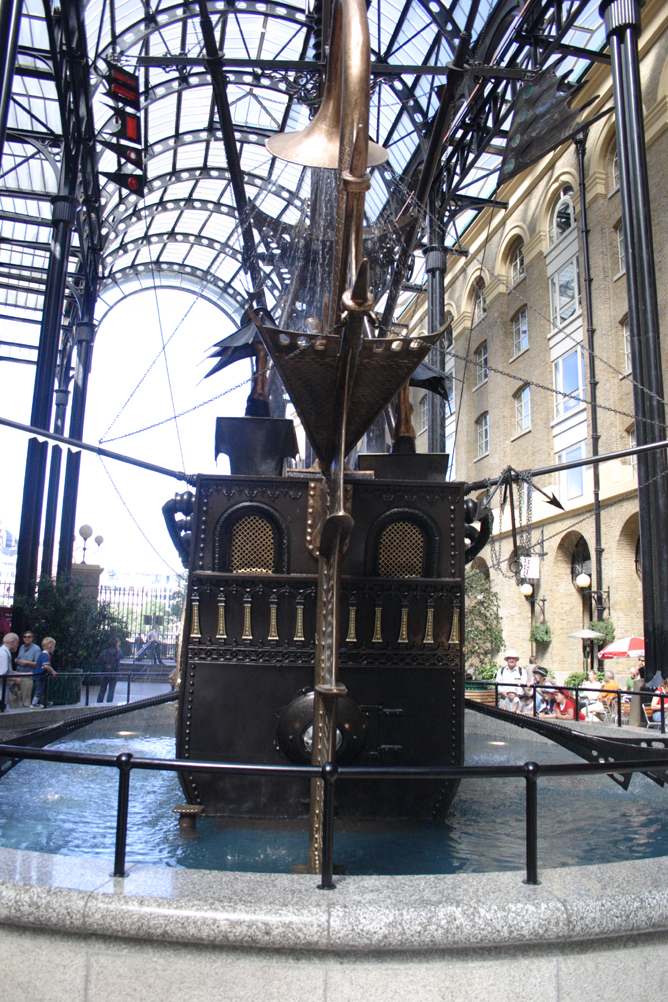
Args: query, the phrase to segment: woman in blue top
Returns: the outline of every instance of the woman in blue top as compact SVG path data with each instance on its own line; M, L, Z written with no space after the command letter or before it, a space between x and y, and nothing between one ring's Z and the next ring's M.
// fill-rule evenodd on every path
M44 703L47 673L53 676L57 675L50 663L50 659L56 645L55 639L49 637L44 637L41 643L42 651L37 657L33 671L34 689L32 708L42 708Z

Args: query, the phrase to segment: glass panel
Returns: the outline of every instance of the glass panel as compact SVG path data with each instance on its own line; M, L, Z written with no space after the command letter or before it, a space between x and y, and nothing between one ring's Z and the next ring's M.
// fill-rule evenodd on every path
M514 354L516 355L528 347L528 314L525 308L515 317L513 322L514 332Z

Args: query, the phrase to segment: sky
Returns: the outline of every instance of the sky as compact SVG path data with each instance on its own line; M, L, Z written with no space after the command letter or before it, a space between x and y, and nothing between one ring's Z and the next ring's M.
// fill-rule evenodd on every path
M215 417L243 414L249 386L245 385L177 420L148 431L122 437L173 416L170 386L177 414L211 399L249 378L250 366L245 360L202 382L212 364L205 361L210 347L233 329L224 314L209 303L180 291L162 289L146 291L123 299L101 321L96 339L87 399L84 442L99 444L102 438L109 449L187 473L228 473L228 460L221 455L217 467L214 458ZM106 572L102 580L122 582L125 575L146 574L171 576L184 570L165 528L161 507L171 496L190 488L182 482L107 459L83 452L76 525L88 524L105 539L99 550L91 540L85 562L102 564ZM0 433L4 469L0 523L16 535L19 528L28 435L2 427ZM29 424L35 366L0 361L0 414ZM76 541L74 561L82 560L81 539ZM11 330L11 340L21 340L14 323ZM181 323L162 355L162 337L166 343Z

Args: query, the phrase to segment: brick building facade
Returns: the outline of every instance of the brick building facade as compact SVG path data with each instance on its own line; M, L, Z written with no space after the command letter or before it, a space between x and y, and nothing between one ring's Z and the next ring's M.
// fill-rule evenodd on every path
M567 144L497 190L495 197L508 203L508 209L483 209L460 239L470 256L450 258L444 287L452 333L449 363L454 375L454 396L445 423L445 439L436 451L454 451L453 477L469 482L495 477L509 464L520 471L591 455L591 417L588 356L583 308L582 255L577 158L573 142ZM524 664L531 652L530 625L545 620L552 628L552 644L537 651L542 665L564 674L583 667L582 644L567 637L597 616L590 592L575 587L576 572L585 570L593 580L594 538L592 467L535 481L542 489L553 489L567 511L559 512L532 492L532 539L539 556L539 575L529 600L523 596L509 567L512 547L509 511L499 512L499 495L494 502L494 559L488 545L477 564L489 573L500 596L506 645L517 648ZM601 454L635 444L624 252L613 113L592 126L587 142L586 175ZM664 359L668 341L668 6L657 2L645 5L640 43L645 122ZM601 465L603 584L618 637L643 633L638 557L637 481L634 461L629 459ZM594 64L581 100L596 96L593 113L613 105L609 66ZM430 404L423 390L412 390L418 451L428 450ZM415 332L427 326L425 296L416 296L403 318Z

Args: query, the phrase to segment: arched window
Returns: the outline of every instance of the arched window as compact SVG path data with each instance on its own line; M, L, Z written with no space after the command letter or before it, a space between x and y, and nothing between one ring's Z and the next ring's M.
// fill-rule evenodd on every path
M619 163L619 157L616 144L614 144L614 150L613 150L610 162L610 193L614 192L620 185Z
M581 574L587 574L591 579L592 571L592 565L589 547L584 537L580 536L573 549L571 561L571 575L573 584L576 584L576 578Z
M515 434L519 435L531 429L531 393L530 386L524 386L514 394L515 408Z
M425 543L424 534L421 528L413 522L407 521L396 521L388 525L381 534L378 549L378 574L383 577L420 577L423 573L425 550Z
M550 227L550 243L554 244L566 233L574 227L575 223L575 213L573 199L573 187L569 184L565 184L560 191L555 201L553 208Z
M524 242L519 242L513 250L511 257L510 277L512 286L521 280L525 276Z
M472 324L474 325L480 322L485 317L487 310L487 305L484 292L485 284L483 279L479 277L476 281L473 292L472 301Z
M476 421L477 443L477 457L479 458L489 453L489 413L485 411Z
M475 353L476 373L476 386L482 385L488 378L488 348L486 340L478 348Z
M244 502L233 507L222 515L214 530L214 570L239 574L289 573L289 537L287 527L277 512L265 505L256 502L248 503Z

